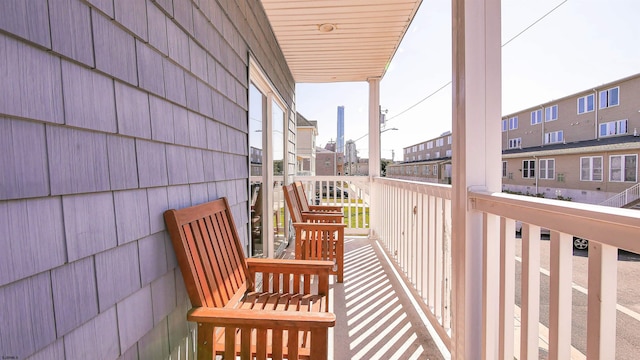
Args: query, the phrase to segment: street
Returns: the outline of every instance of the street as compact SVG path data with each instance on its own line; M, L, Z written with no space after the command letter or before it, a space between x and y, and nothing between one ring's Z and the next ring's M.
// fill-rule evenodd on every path
M617 297L618 308L617 315L616 354L615 359L637 359L640 352L640 290L638 286L640 278L640 255L620 250L618 254L618 288ZM582 353L586 355L586 341L587 297L586 293L588 270L588 250L574 250L573 263L573 284L572 331L572 346ZM549 256L550 242L547 235L541 240L540 253L541 276L540 283L540 322L548 328L549 304ZM516 305L520 306L521 248L521 239L516 239ZM540 350L541 359L546 358L546 351Z

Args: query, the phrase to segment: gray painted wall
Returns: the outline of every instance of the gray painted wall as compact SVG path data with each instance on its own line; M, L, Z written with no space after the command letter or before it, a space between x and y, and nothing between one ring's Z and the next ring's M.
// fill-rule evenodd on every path
M29 0L0 0L0 230L0 356L40 359L137 359L186 358L195 327L184 320L189 303L162 217L165 209L184 207L227 196L244 242L247 238L248 163L247 126L248 53L252 52L290 107L295 86L259 0Z

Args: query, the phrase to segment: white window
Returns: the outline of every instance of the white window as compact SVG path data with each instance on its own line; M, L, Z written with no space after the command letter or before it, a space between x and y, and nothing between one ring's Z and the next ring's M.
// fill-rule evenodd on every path
M429 175L429 167L430 166L427 165L423 166L423 175Z
M535 160L524 160L523 162L522 175L523 178L535 178Z
M452 137L450 134L447 138L447 142L449 145L452 144Z
M423 151L425 147L425 144L423 143L419 145L419 151Z
M417 152L417 146L413 146L412 148L412 152Z
M438 175L438 165L433 165L433 175L436 176Z
M513 117L509 118L509 130L513 130L518 128L518 116Z
M439 158L440 156L440 151L436 151L435 156L435 158Z
M407 154L409 153L409 148L405 148L405 152L404 150L405 154Z
M591 94L577 99L577 114L581 114L594 111L595 105L595 94Z
M637 155L618 155L614 156L610 156L610 175L609 180L613 182L636 182L637 178Z
M553 106L545 108L545 122L553 121L558 119L558 105L553 105Z
M418 175L419 175L418 170L418 166L416 165L415 167L414 165L413 174Z
M605 108L619 105L619 87L615 87L604 91L600 91L599 96L599 108L601 109Z
M581 170L580 175L580 181L602 181L602 156L595 156L593 157L580 157L580 166Z
M427 144L427 149L432 149L433 147L433 141L429 141Z
M506 161L502 161L502 177L507 177L507 163Z
M545 133L544 142L545 144L558 143L562 142L564 141L563 132L562 130L558 131Z
M448 150L446 150L446 155L444 156L451 157L452 155L452 150L450 149Z
M506 132L507 130L507 120L505 119L506 120L502 120L502 122L501 126L502 132Z
M421 160L421 156L420 153L418 156L418 160Z
M539 178L542 179L549 179L551 180L555 178L555 160L553 159L540 159L539 162Z
M511 149L520 148L521 146L521 138L516 138L512 139L509 139L509 144L508 148Z
M600 129L599 133L601 137L622 134L627 134L627 119L622 120L618 120L600 124Z
M531 112L531 125L533 125L538 124L542 122L542 111L543 110L539 109Z
M430 152L429 154L428 152L425 157L425 160L429 160L431 156Z
M440 147L444 145L444 138L439 138L441 139L436 139L436 147Z

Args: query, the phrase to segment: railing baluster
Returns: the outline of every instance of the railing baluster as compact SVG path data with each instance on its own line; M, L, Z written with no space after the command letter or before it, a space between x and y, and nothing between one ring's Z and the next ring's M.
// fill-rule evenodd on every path
M428 236L428 269L429 267L428 276L428 299L427 303L434 312L435 299L436 267L436 257L438 256L436 253L436 228L435 224L436 220L436 198L433 196L429 196L429 216L428 223L429 221Z
M436 198L435 217L435 274L435 292L434 296L435 300L434 307L436 317L442 322L443 292L443 264L444 264L443 260L444 254L443 250L444 210L444 200L441 198Z
M617 248L608 245L590 242L588 258L588 306L587 329L587 359L614 359L616 350L616 310L617 278Z
M571 353L571 329L572 307L572 236L552 230L551 235L550 264L550 300L549 323L549 359L570 359Z
M499 318L499 359L512 359L514 354L514 317L515 285L515 221L511 219L501 218L500 227L500 296L499 305L500 311Z
M523 223L521 232L522 242L522 260L521 283L521 325L520 348L520 360L537 360L539 357L539 307L540 285L540 227Z

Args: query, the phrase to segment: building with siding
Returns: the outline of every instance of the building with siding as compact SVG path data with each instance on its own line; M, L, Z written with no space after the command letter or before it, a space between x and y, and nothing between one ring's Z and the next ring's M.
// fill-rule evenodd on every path
M313 120L307 120L302 114L297 113L296 139L297 175L311 176L315 175L316 165L316 138L318 134L318 130L317 121Z
M503 190L527 194L541 194L548 198L570 198L575 201L598 204L638 183L638 157L640 153L640 73L508 115L501 118L502 142L502 178ZM437 138L404 148L404 163L388 165L387 176L429 182L442 182L441 166L451 161L450 149L451 135L444 134Z
M263 9L253 1L129 1L70 0L64 1L12 1L0 6L0 73L4 82L0 90L0 223L4 234L0 239L0 355L39 359L140 359L193 358L195 324L187 322L185 315L190 306L162 216L166 209L190 206L225 196L229 201L244 244L248 248L249 192L248 95L250 82L259 82L250 70L258 68L278 95L285 122L285 139L295 144L294 79ZM288 165L295 168L295 149L289 145L283 152Z

